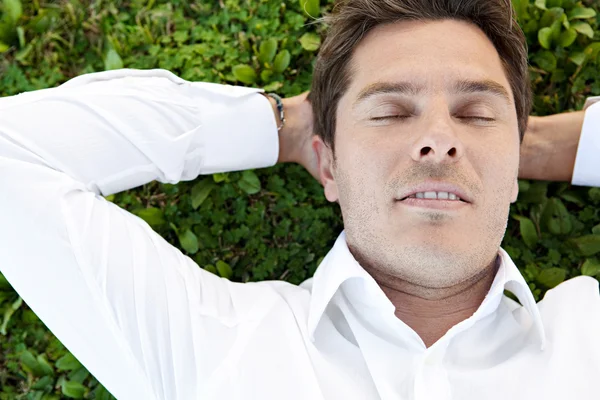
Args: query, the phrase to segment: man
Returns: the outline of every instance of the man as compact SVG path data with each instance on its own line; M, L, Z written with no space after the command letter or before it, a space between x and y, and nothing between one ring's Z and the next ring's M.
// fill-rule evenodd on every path
M342 4L333 18L331 32L317 60L311 97L318 136L311 139L303 97L285 102L286 122L276 137L283 122L257 90L186 82L164 71L115 71L78 77L57 88L24 94L0 101L0 148L1 270L24 299L65 345L118 399L416 399L597 398L595 379L600 371L600 303L597 280L579 276L552 289L538 306L516 266L499 246L506 227L509 205L516 200L520 152L525 155L522 177L571 179L580 184L598 184L597 161L586 149L597 145L600 109L596 105L583 112L552 117L552 130L545 131L546 119L535 120L530 137L520 149L530 105L524 37L512 19L508 0L428 1L358 0ZM318 177L329 200L340 202L345 229L313 277L298 287L284 282L234 283L205 272L151 230L147 224L100 197L156 180L172 183L205 174L273 165L277 161L299 161ZM560 133L566 152L560 155L548 147L553 129ZM539 172L558 159L567 162L562 169ZM503 295L505 289L515 293L522 306Z

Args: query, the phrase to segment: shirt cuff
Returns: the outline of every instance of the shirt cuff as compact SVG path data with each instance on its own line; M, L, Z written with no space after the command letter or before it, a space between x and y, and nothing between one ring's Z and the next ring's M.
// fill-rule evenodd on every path
M592 97L587 100L584 107L586 111L583 125L578 147L574 169L573 173L572 184L580 186L593 186L600 187L600 97Z
M210 113L202 114L202 131L207 134L196 137L203 142L199 143L201 164L200 173L207 174L269 167L276 164L279 156L279 139L276 120L271 103L265 96L261 95L262 89L199 82L190 84L201 92L202 101L211 101Z

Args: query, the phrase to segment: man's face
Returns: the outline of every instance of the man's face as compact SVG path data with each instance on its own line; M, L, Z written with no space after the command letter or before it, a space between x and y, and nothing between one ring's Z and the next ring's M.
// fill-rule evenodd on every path
M351 64L352 77L350 86L339 102L335 140L335 164L329 149L317 138L313 144L319 156L321 178L327 199L340 203L349 249L361 264L411 283L428 288L446 288L463 282L481 272L494 260L505 232L510 203L515 201L518 193L519 135L513 95L497 52L485 34L476 27L464 22L446 20L433 22L402 22L380 26L369 33L356 49ZM463 200L451 200L456 194Z

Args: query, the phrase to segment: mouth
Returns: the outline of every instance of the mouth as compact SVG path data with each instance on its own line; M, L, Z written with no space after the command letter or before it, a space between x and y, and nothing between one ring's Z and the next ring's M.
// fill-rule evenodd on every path
M420 199L432 201L444 201L459 202L468 203L464 200L460 197L461 196L451 192L445 192L441 191L439 192L431 191L426 192L420 192L414 193L399 200L404 201L408 199Z
M448 182L432 181L428 181L415 186L401 194L395 199L398 203L403 205L421 208L443 210L457 210L472 204L472 198L468 191L457 185L452 184Z
M404 206L413 207L424 209L447 211L459 210L469 205L469 203L454 194L445 192L419 192L399 200L396 202Z

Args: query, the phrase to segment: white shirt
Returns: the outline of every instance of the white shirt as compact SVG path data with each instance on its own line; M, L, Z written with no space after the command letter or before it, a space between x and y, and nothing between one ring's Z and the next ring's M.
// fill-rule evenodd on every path
M312 278L297 286L281 281L238 284L206 272L153 231L144 221L101 197L157 180L170 183L194 179L200 174L274 166L278 153L277 131L270 103L254 89L187 82L164 70L141 71L121 70L78 76L62 86L0 99L0 271L47 326L108 390L120 400L189 399L331 400L398 399L599 399L600 366L600 299L597 281L589 277L576 277L549 291L537 305L522 275L504 251L500 249L501 264L488 295L474 315L451 329L429 349L414 331L394 315L394 307L370 275L353 259L342 233ZM600 151L600 104L589 107L580 148ZM579 151L575 181L581 184L599 184L600 159ZM523 307L503 295L504 288L516 294Z

